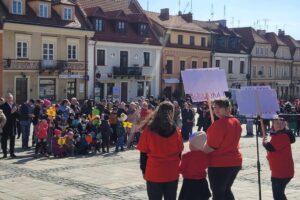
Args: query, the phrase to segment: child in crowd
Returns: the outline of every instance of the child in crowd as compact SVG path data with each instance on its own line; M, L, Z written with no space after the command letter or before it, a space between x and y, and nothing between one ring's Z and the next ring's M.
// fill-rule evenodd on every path
M127 117L127 115L123 113L122 113L120 117L118 118L117 127L116 125L117 141L115 151L116 152L120 151L119 150L120 147L122 152L123 150L124 152L124 144L125 136L126 132L124 126L123 127L123 122L126 121Z
M271 138L269 142L266 136L263 139L263 145L267 151L267 159L268 159L271 171L271 177L273 196L274 200L285 200L287 199L285 195L285 189L287 185L294 176L294 165L292 155L291 144L295 142L295 138L292 132L286 128L286 122L281 118L278 117L272 120L272 128L270 134Z
M41 119L37 125L36 130L37 145L36 146L35 151L36 157L39 152L43 155L48 156L47 151L47 145L48 129L48 125L47 118L49 118L45 115L43 115Z
M62 146L58 143L59 138L61 138L62 132L60 129L56 128L55 130L54 128L54 135L52 139L52 153L54 157L62 157L64 152L64 150Z
M208 200L211 195L206 178L207 175L206 170L209 164L208 155L201 151L206 140L206 134L200 132L190 136L190 145L189 143L190 152L185 153L182 157L179 170L183 177L183 183L179 197L179 200Z
M102 135L102 153L106 153L107 151L107 153L109 152L110 140L110 136L112 135L113 131L111 127L110 126L109 121L110 117L108 115L104 114L102 122L101 121L100 131ZM105 150L106 147L106 151Z
M74 134L72 130L68 130L67 134L65 135L65 139L64 150L67 156L74 156L75 144L74 138Z

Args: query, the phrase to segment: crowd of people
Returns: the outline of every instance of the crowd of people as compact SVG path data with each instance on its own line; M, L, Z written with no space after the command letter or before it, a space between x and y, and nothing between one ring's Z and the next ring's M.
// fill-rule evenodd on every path
M213 102L213 120L206 102L199 104L195 110L190 100L179 102L166 99L142 98L135 102L126 103L117 101L111 102L104 100L96 103L92 100L85 100L81 106L76 98L66 99L57 105L46 99L29 100L21 105L15 105L12 94L7 94L4 99L0 97L0 130L3 158L7 158L8 150L7 142L10 141L9 150L10 157L15 158L15 139L22 139L22 148L25 152L34 148L34 157L47 156L61 157L103 153L116 152L137 148L140 152L140 167L147 186L147 193L150 200L176 200L179 174L181 174L184 180L179 196L179 200L207 200L212 196L214 200L233 200L234 198L231 188L242 166L242 155L239 149L239 143L242 132L241 123L233 114L231 104L228 99L217 100ZM272 176L273 195L275 200L281 200L286 199L284 192L285 187L294 175L293 161L292 157L291 146L295 139L281 118L273 119L270 129L270 138L263 137L263 146L267 149ZM190 151L182 155L184 148L184 142L189 142ZM198 133L193 133L194 125L198 126ZM282 165L283 158L288 166L288 171L286 165ZM208 174L209 184L206 179ZM247 130L250 129L247 122ZM198 117L196 122L196 112Z

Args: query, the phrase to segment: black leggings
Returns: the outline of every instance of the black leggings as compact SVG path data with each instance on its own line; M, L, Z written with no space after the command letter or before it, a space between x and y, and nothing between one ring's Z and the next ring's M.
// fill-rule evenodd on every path
M176 200L176 196L178 183L178 180L174 180L176 181L160 183L147 181L147 192L149 200L162 200L162 197L164 197L164 200Z
M285 200L287 199L285 195L285 189L288 183L290 182L291 178L271 178L272 183L272 187L273 195L274 200Z
M209 167L208 170L208 174L210 185L212 192L213 196L213 200L233 200L235 199L233 194L231 190L231 186L232 186L237 175L241 167Z

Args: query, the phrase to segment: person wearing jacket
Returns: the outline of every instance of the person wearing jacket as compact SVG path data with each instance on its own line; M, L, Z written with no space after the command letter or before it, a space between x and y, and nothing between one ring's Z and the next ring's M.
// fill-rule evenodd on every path
M291 144L295 142L295 138L291 130L286 129L286 124L282 118L277 118L272 121L272 128L270 134L271 138L269 142L267 137L263 137L263 145L267 151L267 159L268 159L271 172L271 177L273 196L274 200L286 200L287 198L285 195L285 189L287 185L294 176L294 164L292 154Z
M6 123L7 119L6 121L6 116L4 115L3 110L0 109L0 141L3 133L3 128Z
M17 156L14 154L15 146L15 141L14 128L16 120L17 112L17 106L14 104L13 99L13 95L10 93L9 92L6 96L6 102L0 106L0 109L2 109L4 114L6 117L7 121L3 128L3 133L1 139L1 145L3 153L3 158L7 158L7 141L9 138L10 142L10 156L13 158Z
M31 121L33 114L33 110L34 100L30 100L22 104L19 110L19 118L20 126L22 134L22 149L26 149L29 148L28 145L30 133L30 129Z
M140 138L137 148L141 153L140 156L140 167L142 171L144 179L146 180L147 192L149 200L160 200L163 198L166 200L175 200L177 190L179 174L179 166L182 152L184 147L181 134L174 121L174 107L172 103L165 101L160 104L158 108L154 111L150 117L145 120L142 126L143 131Z

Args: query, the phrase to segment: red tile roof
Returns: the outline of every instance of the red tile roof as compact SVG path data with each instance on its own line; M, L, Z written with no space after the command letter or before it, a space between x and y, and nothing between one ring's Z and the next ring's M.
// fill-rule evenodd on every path
M169 19L167 20L162 20L160 17L160 13L152 12L147 12L149 11L145 12L148 17L156 23L166 29L170 29L183 31L194 32L204 33L209 34L209 32L195 23L191 22L192 23L189 23L186 21L180 16L175 16L169 15Z
M271 32L267 33L264 36L269 42L272 46L272 50L276 55L276 52L279 46L287 46L284 42L280 40L280 38L275 34L277 33Z
M78 0L78 3L82 9L83 9L90 20L90 23L92 23L94 18L102 18L104 21L104 31L100 32L96 32L93 39L99 41L106 41L126 43L142 44L155 45L160 46L160 43L154 33L150 25L150 21L144 13L138 2L135 0ZM117 20L121 20L127 22L126 33L117 33L115 30L115 24ZM147 36L142 36L138 34L137 23L143 23L148 24L149 31Z
M288 45L292 54L293 55L294 55L297 48L300 48L300 43L295 40L294 38L289 35L281 35L283 36L279 36L279 37L284 43Z
M61 16L54 10L56 9L51 8L51 18L46 18L38 17L36 12L28 5L28 1L26 4L26 15L20 15L10 14L7 9L5 5L4 5L1 0L0 5L0 17L5 17L5 22L28 24L44 26L58 27L88 30L92 29L86 20L85 17L78 6L74 5L75 7L74 19L75 20L71 21L62 20ZM70 6L74 4L72 3L68 1ZM67 0L64 0L63 4L67 2Z
M138 13L142 13L142 12L138 7L140 6L136 4L136 1L128 0L78 0L79 5L84 9L96 7L101 7L101 9L105 12L115 11L122 10L127 16L127 14Z
M249 54L251 52L253 48L255 43L268 44L270 43L264 38L264 37L260 35L251 27L244 27L240 28L235 28L231 29L233 30L242 37L242 42L246 47Z

